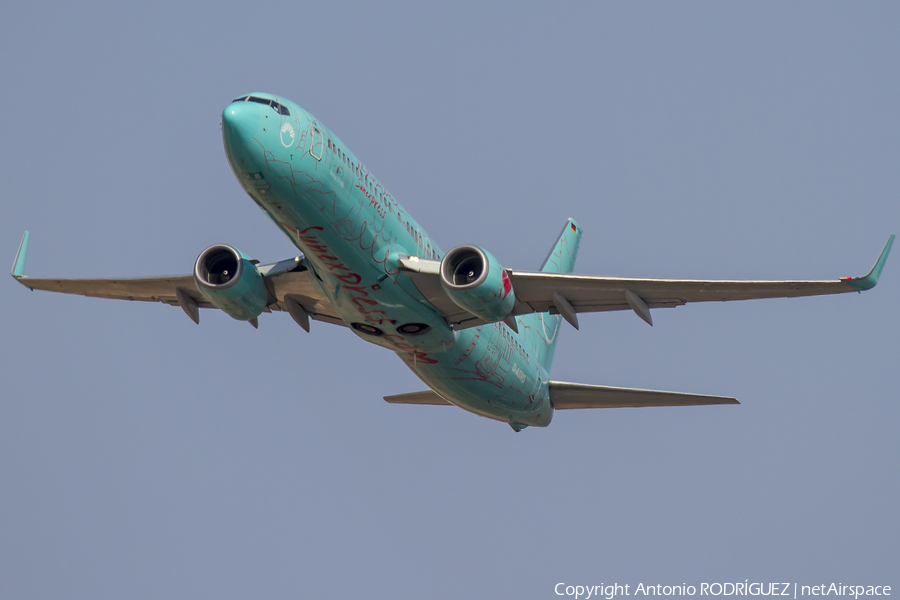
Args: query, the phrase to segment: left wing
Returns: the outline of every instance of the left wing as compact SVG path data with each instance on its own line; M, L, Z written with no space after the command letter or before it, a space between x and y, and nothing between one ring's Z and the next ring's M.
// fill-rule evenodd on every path
M159 302L175 306L180 306L194 319L189 306L192 302L197 308L216 308L198 291L192 275L150 278L97 279L41 279L24 276L24 270L30 232L26 232L21 243L12 270L13 277L27 288L93 297L139 301ZM303 257L299 256L276 263L256 266L274 297L267 307L268 311L290 311L290 302L297 302L312 319L339 325L345 325L331 304L315 287L309 279Z
M624 310L632 310L652 326L650 309L679 306L691 302L722 301L825 295L865 291L876 286L895 237L891 235L874 266L866 276L816 281L751 281L618 278L554 273L507 270L516 300L512 315L546 312L560 314L577 329L577 313ZM400 263L423 295L441 312L452 327L459 329L481 325L485 322L457 306L444 292L440 279L440 262L416 257L402 257Z

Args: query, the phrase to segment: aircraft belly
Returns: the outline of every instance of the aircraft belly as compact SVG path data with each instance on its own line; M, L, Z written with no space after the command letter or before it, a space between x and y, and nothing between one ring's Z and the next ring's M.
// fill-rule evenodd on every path
M548 377L538 363L518 349L504 324L500 323L458 331L456 343L444 353L429 356L437 360L433 363L407 364L421 380L452 403L471 412L497 420L535 426L547 426L552 419L553 409L549 400Z

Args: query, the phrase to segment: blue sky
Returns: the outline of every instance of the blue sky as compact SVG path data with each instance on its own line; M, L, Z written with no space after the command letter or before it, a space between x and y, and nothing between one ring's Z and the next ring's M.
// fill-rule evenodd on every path
M27 292L9 277L0 284L3 394L0 403L0 596L9 598L318 597L551 598L556 582L654 584L749 580L900 585L898 348L900 256L891 257L878 288L861 295L689 306L655 312L653 329L629 312L581 316L581 331L563 330L552 374L558 380L735 396L742 406L559 412L549 428L513 433L508 426L450 408L388 406L380 397L423 388L398 359L339 328L315 322L307 335L284 314L262 315L259 330L207 310L198 328L178 308ZM585 228L577 272L619 276L757 279L828 278L865 274L900 221L899 8L894 3L461 4L144 3L140 5L37 3L10 5L0 23L0 60L6 109L0 153L5 200L0 205L0 246L12 260L24 229L32 232L27 274L48 277L149 276L189 272L198 253L213 243L229 243L265 262L294 256L295 250L240 190L225 160L218 123L231 97L266 90L297 101L341 137L445 250L462 243L482 244L508 268L537 268L568 216Z

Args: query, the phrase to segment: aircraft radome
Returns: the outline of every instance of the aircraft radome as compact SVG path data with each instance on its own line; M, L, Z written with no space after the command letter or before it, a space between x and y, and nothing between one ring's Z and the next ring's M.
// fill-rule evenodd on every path
M27 288L106 298L153 301L179 306L198 324L201 308L217 308L256 327L262 312L284 311L308 333L311 320L348 327L362 339L392 351L431 389L384 398L390 403L455 405L476 414L508 423L514 430L550 424L555 409L738 404L735 398L621 388L554 381L549 376L562 319L578 329L578 313L630 309L652 326L651 310L697 302L840 294L871 289L878 281L895 236L890 237L874 267L866 276L822 281L736 281L611 278L572 274L582 233L577 221L567 220L538 272L505 269L488 250L470 244L444 252L333 132L297 104L270 94L256 93L238 97L223 111L223 140L227 159L241 187L303 254L263 266L235 247L219 244L205 249L196 260L192 276L131 279L37 279L24 276L29 234L25 232L11 274Z

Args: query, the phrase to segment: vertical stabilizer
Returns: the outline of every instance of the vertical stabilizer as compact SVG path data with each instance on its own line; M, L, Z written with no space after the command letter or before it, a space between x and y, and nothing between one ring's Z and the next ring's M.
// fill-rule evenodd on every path
M517 318L526 330L525 336L526 342L531 348L547 373L549 373L553 360L558 333L561 326L562 317L558 314L542 313L534 313ZM558 273L569 273L573 272L579 246L582 234L582 230L575 220L570 218L567 222L547 257L541 267L541 272Z
M556 273L569 273L573 272L582 233L580 227L575 220L570 218L566 223L555 244L539 269L543 272Z

